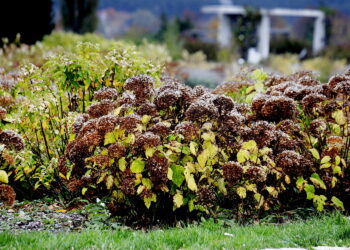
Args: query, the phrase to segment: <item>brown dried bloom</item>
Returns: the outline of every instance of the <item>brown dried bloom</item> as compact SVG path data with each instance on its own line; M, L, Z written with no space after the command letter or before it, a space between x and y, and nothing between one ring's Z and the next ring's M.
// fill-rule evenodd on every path
M79 115L75 118L75 122L74 120L72 131L77 134L81 129L83 127L84 123L88 121L89 117L87 114L81 114L83 115Z
M139 109L138 108L137 114L141 116L148 115L154 117L152 116L156 116L157 112L157 108L155 104L149 102L145 102L147 103L142 104Z
M102 100L100 103L94 104L89 107L87 111L89 115L93 118L97 118L108 114L114 110L116 106L115 103L109 100Z
M184 136L184 140L188 142L198 137L199 133L199 128L194 124L191 122L185 121L183 122L182 122L175 127L175 133L180 134Z
M222 117L222 128L229 130L233 132L236 132L240 130L243 123L244 123L245 119L246 118L235 110L231 110L227 115L223 116Z
M350 81L350 76L348 75L335 75L330 78L328 82L328 85L333 91L335 88L338 84L338 83L346 81Z
M70 192L75 192L79 190L84 184L84 181L78 179L74 179L72 180L68 183L67 188Z
M313 135L317 136L325 132L327 128L327 124L325 120L323 119L315 119L317 120L313 120L310 124L310 131L312 134Z
M169 127L162 122L159 122L157 123L148 129L148 131L160 136L165 136L169 135L171 131Z
M0 129L0 144L4 144L6 148L13 149L14 149L17 151L23 150L25 145L23 140L21 136L15 132L11 130L5 130L1 131Z
M192 103L186 111L185 115L187 119L191 121L195 121L204 122L209 120L216 119L218 115L218 111L214 104L211 103L207 101L201 100L197 100L196 102Z
M141 123L141 119L138 115L132 114L127 116L119 118L119 120L120 128L125 130L129 132L132 132L137 126L137 125Z
M237 183L242 177L243 173L243 169L241 165L239 163L235 162L228 162L224 164L222 168L223 168L223 175L225 179L229 184L229 185L233 185Z
M154 79L151 77L147 75L137 75L126 80L124 84L124 89L133 92L136 98L135 101L139 104L144 103L146 100L151 98L154 94Z
M304 76L300 78L299 77L298 83L305 86L315 86L320 84L320 81L311 77L312 76L307 75L305 76Z
M338 93L345 95L350 95L350 79L346 81L342 81L338 83L337 83L334 89L335 92Z
M232 98L222 95L215 95L212 100L212 102L216 107L221 115L226 113L229 112L234 109L235 105L235 104L232 99Z
M158 93L155 100L155 105L156 105L158 110L167 109L172 106L174 106L178 103L181 98L182 94L181 91L173 89L166 89L163 91Z
M259 115L260 115L264 118L271 121L280 121L286 119L294 119L297 113L297 111L296 106L294 102L291 98L280 96L275 96L268 99L263 106Z
M298 136L300 133L301 129L299 125L292 120L288 119L280 122L276 127L285 133L289 135L296 136Z
M155 147L161 144L161 140L159 136L154 134L150 132L145 132L147 133L141 134L136 137L135 146L140 149L143 148L148 148Z
M253 123L250 128L244 136L245 139L250 140L254 140L260 148L267 146L271 146L270 145L276 138L276 131L275 133L276 128L274 124L269 123L265 121L260 121Z
M8 185L2 184L4 185L0 185L0 200L4 202L7 206L12 206L14 204L16 197L16 193L12 187Z
M6 109L0 106L0 120L4 119L7 113Z
M296 177L298 176L302 176L304 172L303 166L301 166L302 157L297 152L289 150L288 150L281 152L277 157L277 167L282 168L284 173L285 173L290 176Z
M149 158L147 164L147 168L149 171L151 176L151 180L155 182L157 182L166 183L168 180L167 176L169 165L168 159L161 153L161 152L157 151L153 154L153 156Z
M58 163L58 172L64 174L62 175L66 176L68 172L67 161L66 163L66 158L63 154L63 156L60 156Z
M200 203L202 204L210 207L214 205L215 204L216 196L215 192L211 189L207 187L200 187L198 191L197 192L199 200Z
M102 167L108 166L110 162L110 160L109 156L105 155L97 155L90 157L86 160L89 162L95 163L97 166Z
M127 92L123 92L122 97L117 100L117 106L121 106L127 104L131 105L135 105L136 101L136 98L134 94Z
M98 100L105 100L103 99L113 100L117 99L118 95L118 93L116 89L108 87L104 87L94 93L94 98Z
M327 99L326 96L320 94L312 93L307 95L302 99L301 103L303 106L305 111L310 112L311 112L314 107L316 107L317 103L321 102Z
M343 138L339 136L331 136L327 138L327 144L329 147L333 147L342 148L345 144Z
M118 158L123 157L126 153L127 151L125 147L122 143L118 142L115 143L110 145L109 144L108 149L107 147L109 157L114 158Z
M135 178L134 174L131 173L130 169L126 169L123 173L122 171L122 181L120 185L120 189L125 195L129 196L135 195L136 191L135 186Z
M4 96L0 96L0 106L4 107L8 107L16 103L16 101L12 96L2 95Z
M114 115L106 115L99 118L98 117L97 124L97 129L100 133L104 134L113 131L116 126L118 122L118 117Z
M250 166L247 170L245 174L245 177L249 180L253 182L265 182L267 177L267 175L265 171L260 167L256 166Z

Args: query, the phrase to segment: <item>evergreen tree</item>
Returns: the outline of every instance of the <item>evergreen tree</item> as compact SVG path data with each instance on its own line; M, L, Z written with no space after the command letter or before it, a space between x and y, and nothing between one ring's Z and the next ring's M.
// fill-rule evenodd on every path
M97 19L96 12L99 0L61 0L61 10L62 22L65 30L70 31L81 34L95 31L97 24Z
M9 42L14 42L18 33L20 36L20 41L28 44L32 44L43 38L43 36L50 33L54 27L52 8L52 0L18 1L11 0L1 1L0 14L0 38L5 38L7 38ZM0 40L0 45L2 45L2 39Z

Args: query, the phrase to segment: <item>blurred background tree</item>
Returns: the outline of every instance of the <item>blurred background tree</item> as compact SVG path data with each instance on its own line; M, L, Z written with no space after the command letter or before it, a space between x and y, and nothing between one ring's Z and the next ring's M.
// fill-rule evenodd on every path
M0 39L1 37L0 46L2 46L4 42L8 43L14 42L20 35L20 42L28 44L33 44L37 41L42 39L44 35L51 33L52 29L54 28L53 15L53 4L52 0L37 0L33 1L1 1L0 16Z
M66 31L70 31L81 34L90 32L94 32L97 27L98 21L96 14L96 11L98 6L99 0L60 0L60 6L62 22L63 26Z

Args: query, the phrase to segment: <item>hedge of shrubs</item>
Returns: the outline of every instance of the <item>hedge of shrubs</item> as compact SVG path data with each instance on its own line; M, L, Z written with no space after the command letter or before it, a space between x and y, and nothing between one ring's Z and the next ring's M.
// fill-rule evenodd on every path
M39 194L62 195L68 199L79 196L92 202L103 198L114 215L127 215L129 219L143 218L167 220L204 214L213 215L225 208L233 214L246 215L263 211L283 211L299 207L315 206L319 210L330 209L349 210L350 175L347 165L349 161L349 113L350 73L334 76L326 83L321 83L313 78L311 72L301 72L288 76L268 76L259 70L246 74L244 84L229 81L213 91L201 86L192 88L166 76L160 77L159 68L154 69L152 64L130 58L134 62L131 67L120 54L110 54L104 64L97 67L97 62L103 62L102 57L87 45L83 45L79 57L54 59L41 68L28 69L16 77L2 73L1 92L5 93L5 86L11 85L1 100L0 156L0 197L10 205L15 201L15 191L25 198L25 192L36 190ZM24 109L18 102L19 96L25 103L26 87L31 89L37 98L35 111ZM16 100L16 104L9 104L10 100Z

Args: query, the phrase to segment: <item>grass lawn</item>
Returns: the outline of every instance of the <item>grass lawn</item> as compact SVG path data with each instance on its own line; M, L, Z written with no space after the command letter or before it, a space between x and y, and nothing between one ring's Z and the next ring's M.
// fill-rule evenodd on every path
M0 232L0 249L181 249L253 249L268 248L291 247L308 247L324 245L331 246L350 246L350 219L338 214L332 214L327 216L315 217L309 220L303 221L296 221L289 223L276 225L272 224L266 224L243 226L233 224L232 226L225 226L220 223L217 224L212 221L207 221L203 222L199 225L191 225L181 228L158 229L147 232L124 229L114 230L85 230L81 232L72 233L30 232L20 232L16 233L8 232Z

